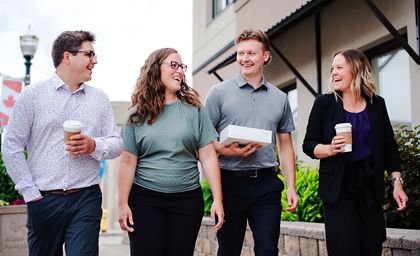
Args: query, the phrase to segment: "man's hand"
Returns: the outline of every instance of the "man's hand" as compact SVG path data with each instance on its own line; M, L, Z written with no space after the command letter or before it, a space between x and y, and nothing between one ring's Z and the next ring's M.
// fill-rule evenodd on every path
M227 146L224 146L220 144L216 146L217 145L215 145L217 153L228 156L238 156L247 157L262 148L261 144L254 143L250 143L245 146L240 146L238 142L235 142Z
M70 140L66 142L66 146L65 150L71 155L91 154L95 149L96 148L96 144L94 139L88 136L82 134L78 134L70 137Z
M286 194L288 202L289 208L286 208L287 211L293 211L297 208L298 202L298 198L295 189L290 188L290 190L288 187Z

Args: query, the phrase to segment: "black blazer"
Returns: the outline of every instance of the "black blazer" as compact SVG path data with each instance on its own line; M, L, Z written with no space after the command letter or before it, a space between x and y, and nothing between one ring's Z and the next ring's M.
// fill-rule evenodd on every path
M401 166L397 145L395 141L392 127L388 115L384 99L379 96L374 96L372 103L367 98L368 115L371 127L372 140L373 166L375 174L374 179L374 191L376 199L379 203L383 204L384 200L384 169L390 173L394 171L399 171ZM319 144L330 144L335 134L335 130L334 126L338 123L346 122L342 100L339 97L336 101L334 94L322 94L316 98L309 117L306 133L302 147L304 152L310 157L316 159L314 152L315 146ZM319 195L322 200L328 203L337 203L344 175L344 171L345 159L344 154L338 154L334 156L320 159L319 176Z

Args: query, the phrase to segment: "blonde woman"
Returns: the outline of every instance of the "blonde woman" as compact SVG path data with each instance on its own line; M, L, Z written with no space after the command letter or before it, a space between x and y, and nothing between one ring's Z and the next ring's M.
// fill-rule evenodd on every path
M408 199L403 189L403 183L400 171L400 159L384 99L376 94L376 88L371 68L367 58L360 50L355 49L341 50L334 55L331 70L331 93L321 95L316 98L309 119L303 145L304 152L309 156L316 159L320 159L319 178L319 195L324 204L324 217L328 255L332 256L337 255L363 255L370 256L381 255L382 245L386 238L386 232L382 207L384 199L384 170L387 170L392 179L394 189L393 194L398 206L399 211L403 210L406 206ZM345 140L343 136L337 136L334 128L337 123L352 123L352 151L344 153Z

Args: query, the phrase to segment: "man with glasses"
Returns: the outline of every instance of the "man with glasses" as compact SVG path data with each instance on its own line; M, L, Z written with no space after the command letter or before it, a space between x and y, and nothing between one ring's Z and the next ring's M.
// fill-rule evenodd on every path
M253 234L255 255L278 256L278 241L280 233L281 201L281 193L284 187L283 183L277 176L276 143L278 147L282 170L287 184L287 197L289 206L286 210L295 210L298 200L295 189L295 164L294 151L290 132L294 130L292 115L285 93L266 81L263 75L264 66L269 64L271 57L269 40L265 33L259 30L245 30L236 38L237 56L237 63L240 71L233 79L225 81L212 88L208 95L205 106L216 129L219 133L230 124L272 131L272 143L262 148L261 144L251 143L245 146L240 146L237 142L227 146L221 145L217 140L213 141L219 156L222 178L223 201L225 212L226 223L217 234L219 245L218 256L240 256L246 227L248 222Z
M29 255L62 255L64 243L66 255L98 255L98 239L100 227L102 195L99 186L99 170L100 160L115 158L122 153L122 140L116 131L112 108L107 96L100 90L84 83L91 80L92 71L97 62L93 46L96 37L88 31L65 31L57 37L53 45L52 56L56 72L47 80L27 86L15 104L5 137L3 147L3 159L9 174L27 203L27 218ZM81 124L81 134L71 136L69 141L64 142L62 125L67 120L78 120ZM28 155L27 161L23 152L27 147Z

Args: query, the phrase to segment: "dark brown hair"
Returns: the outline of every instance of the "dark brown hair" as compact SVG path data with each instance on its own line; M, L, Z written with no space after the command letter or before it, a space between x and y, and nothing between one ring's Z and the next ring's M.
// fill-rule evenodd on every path
M80 50L81 46L84 41L95 42L95 35L88 31L78 30L80 31L65 31L60 34L55 40L53 44L52 51L52 58L55 69L62 61L64 52L75 52Z
M156 120L159 114L163 112L165 103L165 86L161 80L161 74L160 67L164 60L171 54L178 53L175 49L169 48L161 48L151 53L140 70L140 75L137 80L136 87L131 98L132 100L132 107L136 107L136 111L130 115L128 122L131 124L145 123L146 119L148 124L153 124ZM185 75L181 82L181 88L177 93L177 97L183 102L195 106L200 109L201 105L198 92L186 84Z

